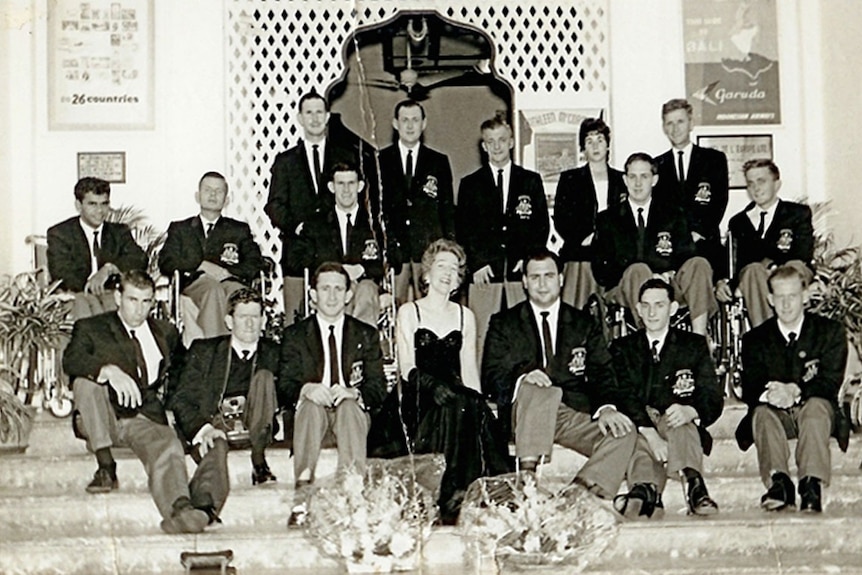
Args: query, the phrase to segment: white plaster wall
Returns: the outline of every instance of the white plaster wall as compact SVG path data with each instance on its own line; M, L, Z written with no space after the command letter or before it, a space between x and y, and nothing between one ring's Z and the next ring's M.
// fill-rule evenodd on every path
M155 226L165 229L169 221L190 215L196 208L193 196L200 175L207 170L227 171L225 155L224 7L220 0L156 0L154 13L155 39L154 61L155 125L153 130L117 131L49 131L48 126L47 91L47 0L3 0L1 11L9 18L25 14L21 28L4 25L0 42L8 42L9 51L4 50L0 72L11 75L3 85L1 120L7 117L0 155L4 169L0 177L5 207L10 202L5 197L13 192L13 210L3 210L3 256L0 272L22 271L29 263L29 255L22 238L31 233L43 234L50 225L74 214L73 188L77 178L77 151L126 151L127 183L112 185L112 205L134 205L143 209Z

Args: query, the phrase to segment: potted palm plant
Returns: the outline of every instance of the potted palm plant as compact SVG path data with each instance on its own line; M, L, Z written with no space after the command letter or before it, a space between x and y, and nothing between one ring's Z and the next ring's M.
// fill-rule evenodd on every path
M47 401L52 383L46 375L50 370L46 366L54 366L53 354L64 346L71 332L72 323L69 317L70 303L74 296L58 292L59 281L46 285L39 279L40 272L31 271L0 281L0 370L2 374L0 390L0 443L11 439L18 443L29 435L29 428L32 422L32 410L26 406L38 396ZM24 445L13 449L22 449L27 446L25 441Z

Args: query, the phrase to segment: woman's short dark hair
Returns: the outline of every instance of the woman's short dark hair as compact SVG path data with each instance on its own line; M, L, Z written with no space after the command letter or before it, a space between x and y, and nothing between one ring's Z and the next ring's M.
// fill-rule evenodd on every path
M579 144L581 152L585 150L585 142L588 135L593 132L603 135L608 145L610 145L610 127L600 118L588 118L582 121L579 131Z

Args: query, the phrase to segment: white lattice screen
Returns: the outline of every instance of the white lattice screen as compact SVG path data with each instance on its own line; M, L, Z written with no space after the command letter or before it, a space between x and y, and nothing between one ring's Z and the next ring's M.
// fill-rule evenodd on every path
M434 10L449 20L478 28L487 34L497 51L492 69L514 87L514 108L531 95L587 93L607 94L609 82L607 31L607 0L531 0L527 2L466 0L355 1L348 0L230 0L226 1L227 42L227 83L228 177L234 198L230 207L231 215L249 222L265 254L279 262L280 242L263 209L268 194L270 166L276 154L297 142L300 134L295 120L297 99L312 88L322 92L343 73L343 46L358 28L387 21L401 10ZM280 280L269 295L280 301Z

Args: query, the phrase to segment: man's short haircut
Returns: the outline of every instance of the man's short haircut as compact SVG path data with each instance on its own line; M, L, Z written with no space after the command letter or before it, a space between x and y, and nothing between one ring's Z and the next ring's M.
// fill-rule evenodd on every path
M638 302L642 301L643 296L646 291L652 289L657 289L664 290L667 294L670 302L673 302L675 297L675 291L672 285L663 279L659 278L650 278L641 285L638 294Z
M330 168L328 181L334 181L335 174L341 172L352 172L356 173L358 181L363 181L363 177L362 173L357 165L351 162L341 161L343 162L337 162Z
M432 267L435 257L441 253L450 253L456 256L458 266L458 273L459 283L463 283L466 273L466 254L463 247L456 242L445 238L441 238L430 243L424 252L421 261L422 276L426 278Z
M644 152L635 152L628 157L624 165L624 172L627 173L629 166L633 163L637 161L641 161L646 162L650 164L652 173L657 175L657 165L653 157L648 154Z
M321 263L314 272L311 283L311 288L316 290L319 278L322 274L332 272L341 274L345 280L345 287L350 290L351 280L349 275L342 264L338 262L329 261Z
M780 180L780 171L778 167L771 159L763 158L759 158L757 159L752 159L745 162L743 166L743 174L747 174L749 170L757 168L767 168L773 176L774 180Z
M678 98L669 100L662 105L662 119L664 119L667 114L677 110L685 110L689 117L692 117L693 113L693 109L690 103L685 99Z
M250 303L255 303L259 304L261 311L261 316L263 313L264 303L261 294L256 290L249 288L241 288L232 293L229 297L227 303L227 315L232 316L237 307L241 304Z
M398 102L394 109L393 117L397 119L401 110L404 108L416 108L420 109L422 119L426 119L426 113L424 107L418 101L411 99L406 99Z
M803 290L807 288L809 283L809 277L799 265L795 265L790 263L786 263L779 266L772 270L768 277L767 282L769 293L773 293L773 282L777 280L799 279Z
M118 289L120 293L124 292L126 287L132 287L143 290L148 289L155 293L155 281L143 270L130 270L120 275L120 281Z
M603 135L608 145L610 145L610 127L600 118L588 118L582 121L579 131L579 144L581 152L585 150L585 142L588 135L593 132Z
M528 264L533 261L537 262L547 260L549 259L553 261L556 267L558 274L563 274L563 265L558 255L545 247L540 248L537 248L529 252L524 259L523 273L526 275Z
M297 109L301 114L304 104L308 101L317 99L323 102L327 113L329 110L329 104L326 99L315 90L313 90L302 95L298 103Z
M487 130L493 130L501 127L505 127L508 131L510 136L513 135L513 131L510 125L502 118L498 115L483 121L480 127L480 132L484 133Z
M216 171L208 171L201 177L199 181L198 188L199 189L205 179L210 178L218 179L224 182L227 192L228 187L228 183L225 177L220 173Z
M110 183L102 179L94 177L85 177L80 179L79 179L74 188L74 194L77 201L82 201L87 193L89 193L100 196L105 195L110 196L111 190Z

